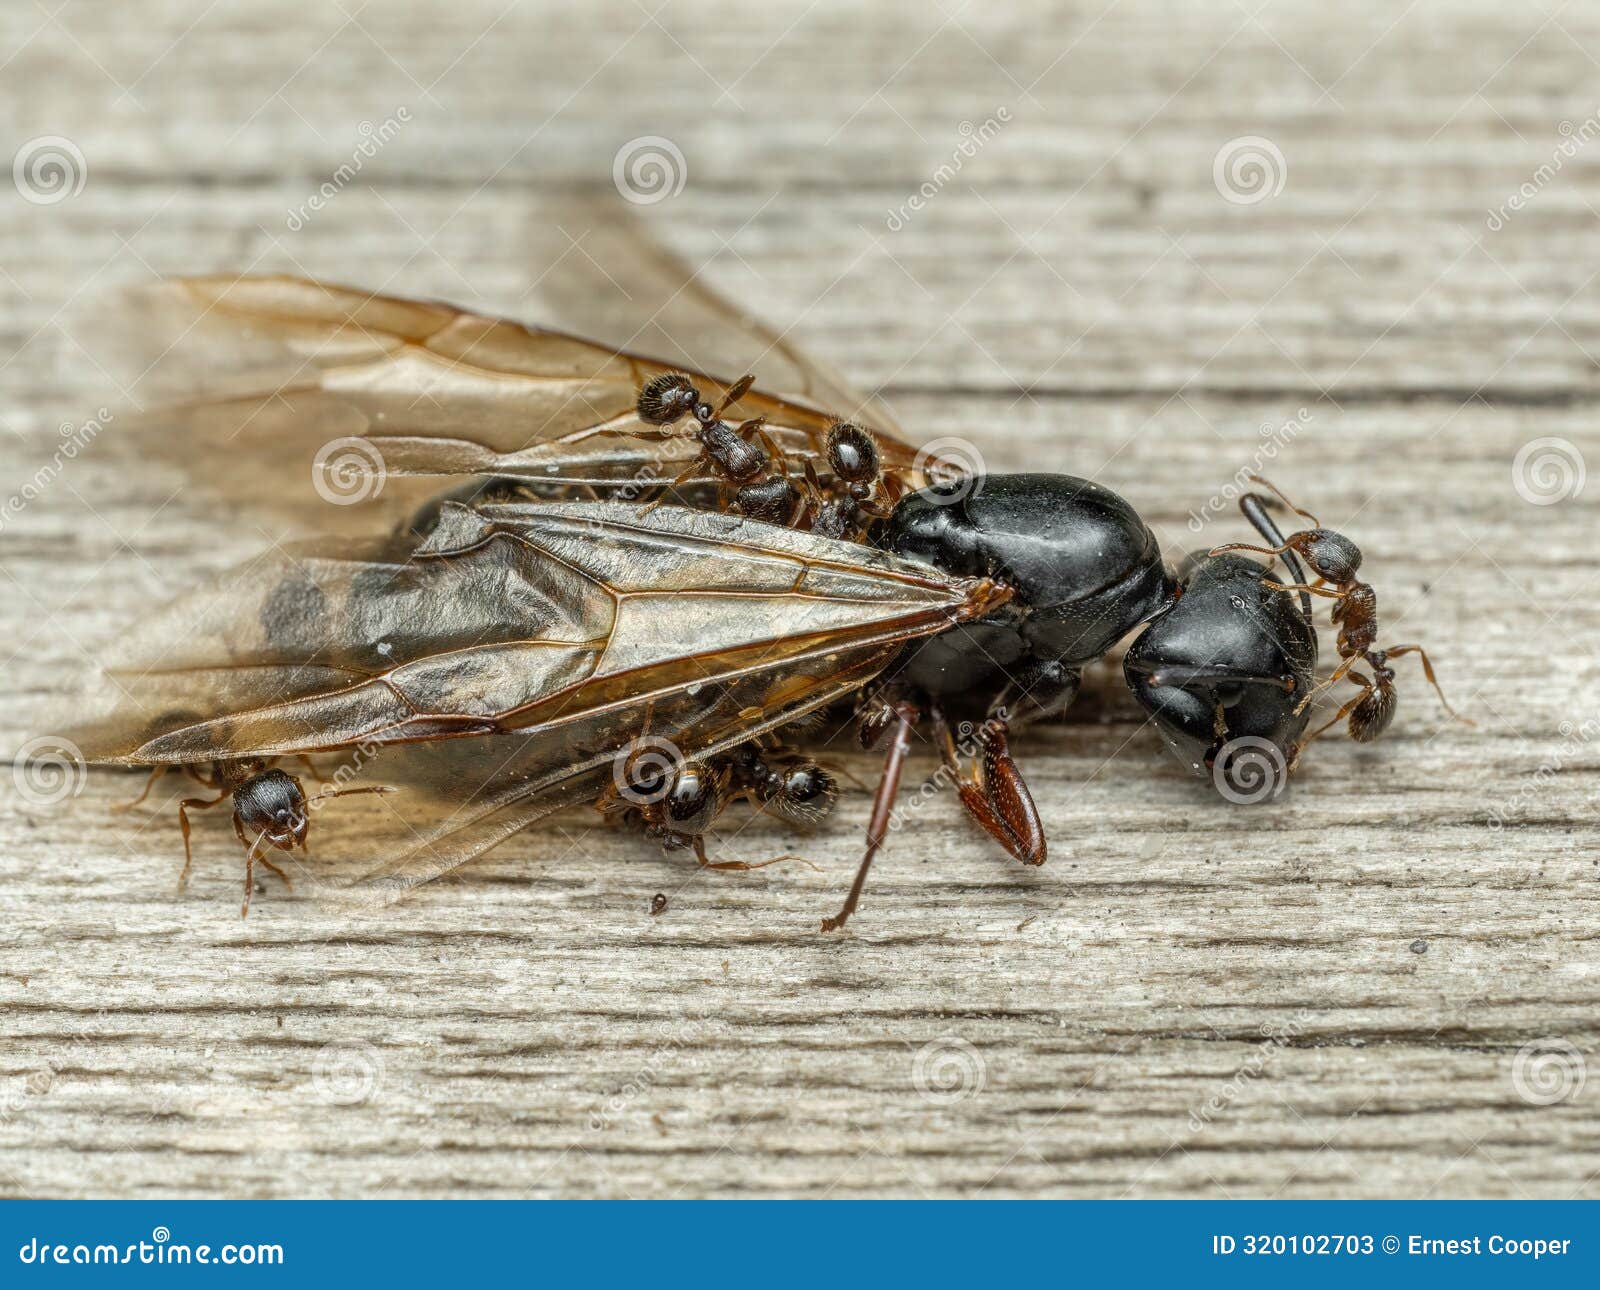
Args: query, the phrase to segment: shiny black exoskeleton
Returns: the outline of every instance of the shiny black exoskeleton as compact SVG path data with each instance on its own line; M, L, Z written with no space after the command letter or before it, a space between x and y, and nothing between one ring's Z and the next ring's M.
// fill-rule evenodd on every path
M1061 712L1076 694L1081 669L1143 624L1149 624L1126 653L1125 674L1135 696L1151 714L1169 747L1195 772L1206 775L1222 746L1241 737L1268 741L1289 765L1307 718L1294 710L1313 682L1317 644L1308 609L1269 582L1264 565L1238 556L1195 553L1173 575L1163 564L1156 538L1123 497L1091 481L1060 474L994 475L926 489L903 498L876 536L880 546L961 576L990 576L1014 588L1013 600L994 613L908 648L893 677L911 695L952 716L1004 715L1012 725ZM1245 506L1252 523L1272 525L1261 506Z
M1015 589L1013 600L985 618L961 625L909 648L895 676L913 691L928 696L953 716L979 716L998 706L1013 706L1015 718L1059 712L1075 695L1082 666L1104 655L1118 640L1171 605L1177 587L1162 562L1156 538L1125 499L1095 482L1061 474L993 475L930 487L902 498L876 537L883 548L959 576L991 577Z

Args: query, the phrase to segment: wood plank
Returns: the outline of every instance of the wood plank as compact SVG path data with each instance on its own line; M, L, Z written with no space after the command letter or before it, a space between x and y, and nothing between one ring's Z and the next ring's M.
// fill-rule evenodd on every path
M848 936L815 932L848 883L869 800L853 787L801 866L703 876L571 811L373 923L269 885L239 921L236 846L224 820L203 821L189 890L174 894L179 842L170 813L113 817L136 777L95 771L70 800L44 808L0 787L0 1195L1594 1195L1600 1076L1580 1080L1597 1046L1596 655L1593 490L1541 507L1518 494L1512 462L1531 440L1557 438L1592 462L1600 322L1592 298L1600 154L1580 147L1498 231L1485 221L1590 118L1597 16L1555 5L1271 6L1259 14L1173 5L988 6L942 21L920 7L674 5L653 25L635 5L594 4L580 14L456 1L347 15L258 0L208 10L152 1L0 14L7 141L64 135L87 159L84 190L53 206L6 200L0 237L0 501L19 493L98 404L61 310L159 270L290 269L527 316L553 267L539 213L552 197L607 196L617 149L644 134L672 139L689 168L683 192L645 211L651 226L726 289L889 400L917 436L967 439L992 471L1048 467L1097 477L1131 499L1173 554L1243 533L1223 490L1255 465L1361 541L1393 637L1424 640L1475 728L1446 723L1418 674L1405 674L1397 727L1379 746L1319 745L1287 797L1263 809L1232 808L1166 758L1110 663L1093 671L1073 719L1018 746L1054 844L1040 872L1006 863L942 795L907 812ZM147 606L278 535L279 507L221 515L203 487L108 432L0 526L1 749L43 734L100 645ZM1243 135L1268 137L1286 159L1284 190L1253 206L1224 201L1212 177L1217 150ZM284 220L403 104L414 117L298 232ZM1013 116L898 232L885 221L999 107ZM788 850L790 836L741 814L719 846L748 859ZM838 748L840 764L869 781L876 759ZM359 809L318 827L361 829Z

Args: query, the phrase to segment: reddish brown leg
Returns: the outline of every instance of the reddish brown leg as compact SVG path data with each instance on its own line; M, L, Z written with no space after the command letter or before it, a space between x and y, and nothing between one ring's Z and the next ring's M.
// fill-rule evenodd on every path
M1361 659L1361 655L1351 655L1342 661L1339 667L1324 681L1313 687L1300 701L1294 710L1294 715L1298 715L1305 710L1319 693L1333 685L1348 674L1351 668Z
M741 872L752 871L787 861L797 861L801 863L809 863L802 857L795 855L784 855L760 862L728 861L713 862L708 859L704 847L704 838L698 835L693 838L692 847L700 866L709 870L729 872Z
M155 783L171 768L166 765L159 765L152 768L141 793L138 797L129 802L120 804L114 804L111 809L115 812L125 812L130 811L138 806L147 799Z
M1340 707L1331 719L1297 744L1295 750L1296 761L1306 747L1318 737L1347 718L1354 709L1376 688L1374 682L1362 674L1353 672L1348 674L1348 679L1361 687L1361 692ZM1337 675L1327 683L1332 684Z
M208 809L217 805L228 799L229 794L223 793L216 798L207 800L195 798L184 799L180 802L178 810L180 827L185 849L185 862L179 878L179 890L184 889L192 862L192 857L190 841L191 825L188 815L188 809Z
M247 847L243 899L241 909L241 917L247 917L253 893L253 872L260 848L266 837L264 831ZM236 828L242 841L244 837L242 828L235 820ZM270 862L262 861L271 867Z
M387 794L396 791L392 786L384 785L377 785L331 790L322 792L306 800L308 804L315 802L340 797L364 794Z
M918 715L915 708L907 703L899 703L893 710L890 745L886 756L884 770L876 791L868 831L866 850L848 895L838 914L822 921L822 931L828 932L840 929L857 909L871 864L887 833L904 763L909 751L912 730Z
M979 750L975 771L970 775L962 771L954 741L946 724L940 719L946 769L954 776L961 801L973 818L1014 857L1026 864L1043 865L1048 853L1043 827L1029 791L1009 753L1006 725L992 718L978 730Z
M1384 650L1385 656L1389 659L1408 654L1415 653L1420 657L1426 678L1433 687L1446 711L1455 719L1469 725L1477 724L1456 712L1446 698L1437 680L1430 660L1422 646L1415 644L1407 644Z

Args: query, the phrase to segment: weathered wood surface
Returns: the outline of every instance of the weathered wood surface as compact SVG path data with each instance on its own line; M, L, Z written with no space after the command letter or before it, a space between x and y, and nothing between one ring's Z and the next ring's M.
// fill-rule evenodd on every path
M1318 746L1290 795L1267 809L1231 808L1165 758L1109 665L1095 674L1075 719L1020 746L1055 848L1038 873L1005 862L942 796L913 813L876 871L863 915L843 937L815 932L849 880L867 800L851 790L804 867L702 877L574 812L375 922L352 923L272 884L239 920L236 847L224 820L198 826L196 876L178 897L172 816L112 817L134 780L100 771L55 807L0 791L0 1195L1591 1195L1600 1189L1598 900L1595 490L1535 506L1513 484L1518 450L1543 437L1600 461L1596 97L1600 20L1578 5L1326 5L790 6L500 6L468 0L346 10L270 2L199 7L153 1L0 10L6 153L41 135L70 138L88 166L83 191L50 206L0 196L0 497L17 495L84 416L83 366L56 322L64 305L157 270L291 269L517 313L547 266L527 259L528 204L553 192L608 193L613 156L630 138L663 135L685 155L687 184L648 213L691 260L866 387L881 386L917 434L970 439L992 469L1050 466L1096 476L1129 496L1174 552L1241 530L1225 508L1199 539L1186 522L1303 407L1309 415L1270 472L1363 544L1392 639L1423 639L1476 728L1448 724L1415 672L1388 741ZM142 605L261 546L266 520L220 513L163 466L130 470L109 438L70 462L0 532L4 747L47 733L49 705ZM1269 138L1287 166L1282 191L1251 205L1225 201L1212 177L1218 149L1242 135ZM284 219L403 104L412 121L298 232ZM1009 118L898 232L885 221L1001 107ZM722 844L746 857L784 849L785 836L757 819ZM1526 182L1526 208L1488 220Z

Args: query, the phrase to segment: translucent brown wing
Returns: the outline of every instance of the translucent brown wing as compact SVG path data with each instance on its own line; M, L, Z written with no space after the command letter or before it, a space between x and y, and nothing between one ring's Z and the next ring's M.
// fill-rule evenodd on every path
M179 452L202 479L287 491L344 506L416 501L416 492L390 480L406 476L502 476L544 486L631 490L677 478L698 454L698 444L684 433L667 436L639 421L633 409L642 384L661 372L690 369L705 396L717 402L744 370L705 374L672 353L656 359L563 333L457 310L287 276L175 278L134 292L130 315L137 325L122 338L134 349L115 364L132 372L128 391L146 410L118 433L151 439ZM744 351L759 382L728 413L739 419L760 416L797 477L807 455L822 461L827 429L838 417L856 414L863 403L778 336L746 318ZM925 481L915 450L885 425L872 424L886 469L913 487ZM703 471L684 480L687 486L715 482ZM771 382L787 377L797 388L775 393ZM271 462L266 477L255 462L265 454ZM103 343L97 362L113 363Z
M683 694L749 682L769 707L787 703L795 676L824 682L859 651L879 652L985 610L1001 595L987 583L953 579L860 546L712 512L665 506L647 514L629 503L565 502L443 507L437 529L421 544L310 544L272 551L170 606L123 638L104 667L110 709L73 736L89 759L130 764L174 764L463 736L555 731L618 714L623 726L642 727L642 714Z
M644 715L634 708L603 711L548 731L489 736L478 740L387 745L360 766L360 783L382 783L399 790L371 802L364 821L377 817L379 823L346 835L344 847L330 852L335 857L383 858L358 884L362 897L393 898L485 852L530 825L564 807L591 803L617 783L633 740L645 737L655 755L665 747L682 759L706 759L851 694L885 666L898 647L877 645L847 648L800 662L780 677L757 673L660 697Z

